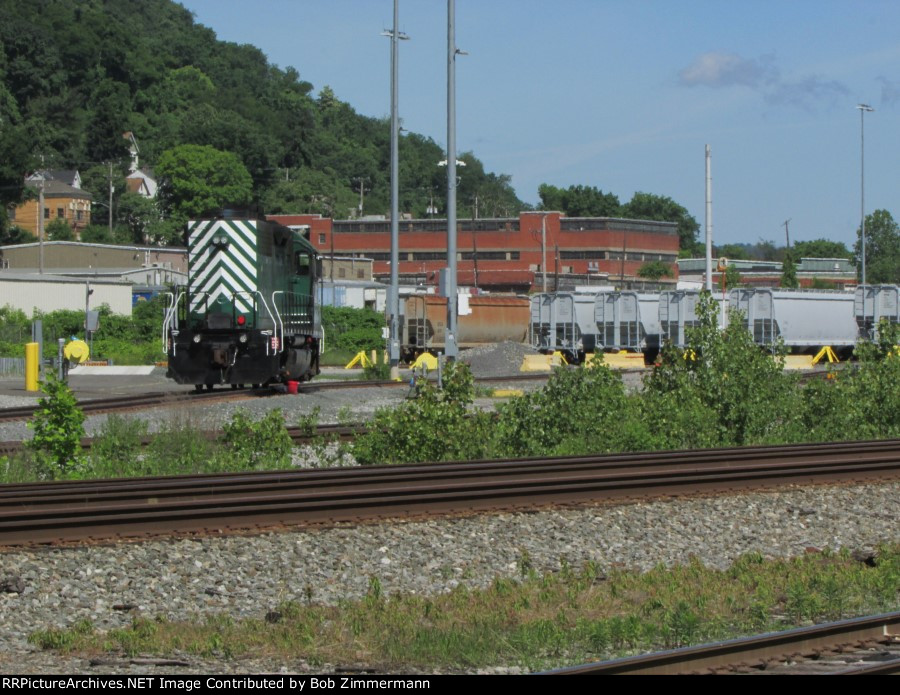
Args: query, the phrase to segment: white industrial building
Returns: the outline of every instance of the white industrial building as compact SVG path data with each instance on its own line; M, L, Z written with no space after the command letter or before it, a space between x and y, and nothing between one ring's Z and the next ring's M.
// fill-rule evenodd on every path
M45 274L19 274L3 271L0 275L0 306L7 306L24 311L30 318L35 309L45 312L60 310L85 311L88 283L93 291L90 297L90 307L95 308L107 303L113 313L131 316L132 307L132 294L133 284L130 282L92 277L84 279Z

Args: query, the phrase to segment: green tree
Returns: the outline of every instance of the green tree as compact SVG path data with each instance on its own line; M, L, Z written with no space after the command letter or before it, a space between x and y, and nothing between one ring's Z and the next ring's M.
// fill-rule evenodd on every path
M150 199L133 192L126 192L121 195L117 210L117 219L125 225L125 233L120 241L125 243L144 244L160 236L160 225L162 220L156 200Z
M87 243L110 244L115 244L116 240L114 235L110 233L108 226L97 224L92 224L85 228L81 233L81 241Z
M725 257L729 259L740 260L748 260L751 258L750 253L750 248L749 244L735 243L719 245L714 245L714 257Z
M726 267L725 274L725 282L727 290L740 286L742 282L741 276L737 268L734 264L730 264Z
M658 261L650 261L645 263L638 269L637 274L639 277L653 281L657 281L664 277L672 277L672 272L671 268L666 262Z
M798 241L793 244L793 249L795 253L795 258L844 258L848 259L852 257L852 253L843 242L837 242L822 238L808 241Z
M162 207L170 217L183 222L192 217L198 217L212 213L226 206L245 206L252 200L252 180L249 173L238 157L232 153L220 151L212 147L200 145L182 145L166 151L160 157L155 170L159 178L158 198Z
M678 224L679 245L683 255L698 256L704 254L704 248L698 243L697 238L700 226L696 219L682 206L669 197L640 192L636 192L630 201L623 206L622 216L633 219L639 219L674 222Z
M541 200L540 209L559 211L570 217L615 217L624 216L618 197L611 193L604 193L596 187L577 185L570 186L566 189L559 188L548 184L540 184L538 193Z
M900 228L891 215L887 210L877 210L865 218L866 242L866 281L871 284L882 283L900 283ZM857 235L858 239L854 247L854 257L861 274L861 228L857 228Z
M785 254L782 266L782 273L780 281L780 286L784 288L797 288L800 286L797 274L797 265L795 259L796 250L788 250Z
M49 222L45 227L45 233L48 239L54 241L72 241L75 239L73 231L65 219L57 218Z
M0 246L20 244L32 242L37 239L24 229L15 225L4 226L4 222L0 222Z

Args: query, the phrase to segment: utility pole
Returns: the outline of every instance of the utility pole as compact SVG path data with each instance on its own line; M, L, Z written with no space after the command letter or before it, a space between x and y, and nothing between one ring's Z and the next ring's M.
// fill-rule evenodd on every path
M864 116L865 112L873 112L874 110L870 105L860 103L856 108L860 109L861 123L861 284L866 285L866 244L865 227L864 178Z
M790 218L784 222L783 225L785 227L786 241L786 246L787 250L790 250L789 227L789 223L792 218Z
M393 27L390 33L383 32L391 37L391 151L391 223L390 282L388 303L389 323L389 346L390 378L399 380L400 339L399 306L399 149L398 82L398 50L399 40L409 40L408 36L399 32L398 26L399 20L398 0L393 1ZM362 212L362 183L361 185L360 215Z
M112 239L113 229L113 200L114 186L112 180L112 162L109 162L109 200L108 215L109 219L108 224L110 239Z
M456 55L463 53L457 49L455 41L455 0L448 0L448 46L447 63L448 67L447 90L447 173L448 179L447 212L447 250L448 262L446 287L447 303L447 312L445 350L445 356L454 361L458 354L457 335L458 312L457 281L457 235L456 208L457 190L456 167L455 78L455 65Z
M42 171L39 186L38 221L39 255L39 274L43 274L44 270L44 183L44 174Z
M712 291L712 242L713 234L712 211L712 190L711 167L711 147L707 144L705 150L706 172L706 247L705 251L706 257L705 267L706 275L706 290L711 293Z
M541 265L542 277L542 290L545 294L547 292L546 261L546 213L542 217L541 243L542 245L542 261Z
M366 180L364 177L358 177L353 180L359 183L359 192L360 196L358 208L358 216L361 217L363 216L364 199L364 194L368 189L365 188L365 184Z

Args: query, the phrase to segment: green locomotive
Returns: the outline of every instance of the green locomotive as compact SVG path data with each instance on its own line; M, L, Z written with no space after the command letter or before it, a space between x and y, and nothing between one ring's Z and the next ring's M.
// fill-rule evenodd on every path
M187 224L188 254L188 284L174 293L163 325L169 364L167 376L182 384L194 384L197 390L213 388L215 384L246 385L308 380L319 373L319 351L322 334L319 307L315 295L322 264L314 248L300 232L272 222L227 212L215 218L191 221Z

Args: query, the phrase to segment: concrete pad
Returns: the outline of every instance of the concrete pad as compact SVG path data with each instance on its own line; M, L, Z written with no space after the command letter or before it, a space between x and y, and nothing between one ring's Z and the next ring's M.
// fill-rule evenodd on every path
M603 353L603 361L606 366L615 369L636 369L645 367L644 361L644 357L642 353Z
M813 365L813 357L809 355L787 355L785 358L784 370L788 370L812 369Z
M69 369L69 374L73 376L144 376L152 374L155 368L154 366L76 366Z
M552 356L540 354L534 355L525 355L519 371L522 372L547 372L551 371L551 364Z

